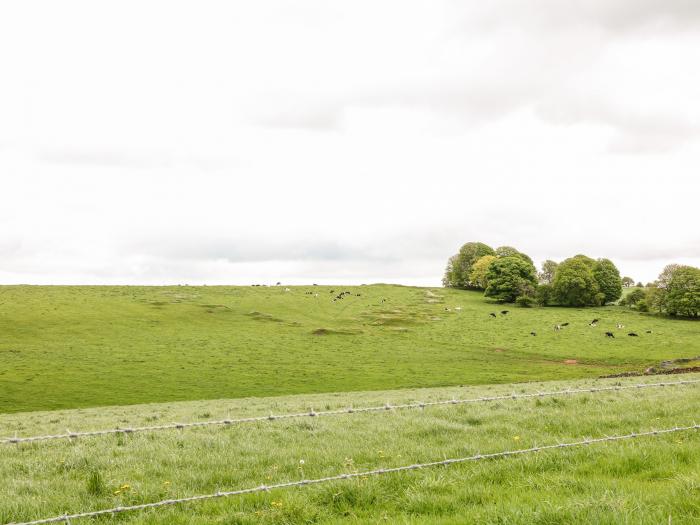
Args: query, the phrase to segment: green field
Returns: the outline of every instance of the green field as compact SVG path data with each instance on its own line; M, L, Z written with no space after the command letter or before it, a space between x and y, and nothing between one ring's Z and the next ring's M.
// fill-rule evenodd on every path
M20 444L0 444L0 479L12 481L0 484L0 523L46 518L54 516L326 476L573 441L694 424L700 405L700 385L685 385L433 407L261 422L257 423ZM687 524L700 522L700 431L689 431L476 462L332 482L129 513L93 521L138 524L197 524L403 523L440 524L484 523L493 524ZM0 415L1 435L25 435L166 423L346 407L527 392L660 381L658 377L392 391L192 402ZM700 380L700 373L660 378L666 381ZM76 518L72 524L93 522Z
M525 309L489 304L478 292L383 285L345 287L264 287L0 286L0 413L173 401L459 385L472 385L589 377L625 371L641 371L664 360L700 356L700 323L644 315L621 307L574 309L552 308ZM595 329L587 326L592 317L602 320ZM352 292L339 301L331 300L341 291ZM554 324L570 322L562 331L553 331ZM505 308L510 310L509 315L488 316ZM615 340L603 336L608 329L616 333ZM640 334L635 338L625 336L630 329Z

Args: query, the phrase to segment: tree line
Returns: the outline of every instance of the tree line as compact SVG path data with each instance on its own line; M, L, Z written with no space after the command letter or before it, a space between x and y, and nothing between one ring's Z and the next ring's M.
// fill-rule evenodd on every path
M449 258L443 279L445 287L483 291L485 296L498 302L507 303L514 302L522 306L599 306L616 302L621 299L623 286L628 287L635 285L631 277L621 277L618 269L611 260L604 258L595 259L579 254L558 263L551 260L545 261L539 274L529 256L510 246L504 246L494 249L482 242L468 242L461 247L458 253ZM634 289L619 303L644 311L654 311L675 316L696 317L700 314L700 269L688 266L668 265L656 281L647 285L646 289Z

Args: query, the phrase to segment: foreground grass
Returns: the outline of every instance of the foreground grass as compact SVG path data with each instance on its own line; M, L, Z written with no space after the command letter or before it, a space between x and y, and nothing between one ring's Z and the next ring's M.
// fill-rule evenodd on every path
M478 292L381 285L349 287L269 287L64 287L22 286L0 287L0 412L9 412L185 400L496 383L589 377L631 370L641 370L665 360L700 356L700 323L656 318L618 307L587 309L524 309L509 307L509 315L488 316L505 308L487 303ZM341 291L352 292L340 301L331 300ZM601 319L597 329L587 326L593 317ZM555 333L554 324L570 322L565 329ZM608 329L618 334L614 340L604 338ZM640 334L636 339L625 335L630 329Z
M239 425L76 440L5 446L0 455L0 479L12 481L0 484L0 523L40 518L62 514L330 475L430 461L594 437L692 424L700 406L700 386L683 386L508 401ZM644 524L700 522L700 432L681 433L410 472L303 487L121 515L105 520L134 524L371 523L481 523L564 524L575 523ZM658 377L519 385L412 390L213 401L5 415L0 416L0 435L27 434L195 420L342 407L473 396L655 381ZM664 380L700 379L700 373Z

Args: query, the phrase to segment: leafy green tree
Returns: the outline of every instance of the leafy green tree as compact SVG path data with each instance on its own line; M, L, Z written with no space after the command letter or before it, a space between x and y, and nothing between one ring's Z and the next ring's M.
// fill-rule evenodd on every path
M495 253L496 257L504 257L517 256L522 258L534 266L532 259L527 255L517 250L516 248L508 246L503 246L496 248Z
M626 305L631 306L635 306L641 301L645 300L646 294L643 289L636 288L629 293L624 299Z
M547 306L551 305L555 303L555 298L554 294L553 285L545 283L538 286L536 290L535 296L537 304L543 306Z
M453 254L448 260L445 271L442 281L443 286L448 287L455 287L459 279L458 270L458 263L457 265L458 256Z
M666 289L665 306L667 313L673 316L692 317L698 317L700 314L700 269L689 266L679 266L673 272L671 278Z
M485 290L488 284L487 273L489 266L498 258L493 255L485 255L477 260L472 266L472 269L469 278L470 286L478 289Z
M558 264L558 263L552 260L545 260L542 264L542 271L538 275L539 280L540 284L551 284L554 278Z
M443 285L447 287L467 289L471 287L469 281L469 277L471 273L473 264L479 259L486 255L495 255L494 250L486 244L479 242L470 242L463 245L460 249L459 253L449 259L443 280Z
M593 272L595 261L585 256L580 255L567 259L558 265L552 285L555 302L563 306L590 306L603 304L606 295L600 291L598 283Z
M622 296L622 284L619 272L616 266L608 259L598 259L594 264L592 270L599 287L600 292L604 294L604 302L607 303L616 301Z
M630 277L626 276L622 278L622 285L625 287L630 287L634 285L634 280Z
M532 294L536 285L536 272L534 266L518 256L505 256L497 259L490 264L486 276L488 285L485 291L485 296L493 298L500 302L512 302L519 296Z

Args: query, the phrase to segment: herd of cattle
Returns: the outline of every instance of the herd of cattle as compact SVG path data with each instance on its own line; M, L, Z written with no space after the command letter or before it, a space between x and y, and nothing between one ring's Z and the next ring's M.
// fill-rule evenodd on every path
M568 322L558 324L554 325L554 330L559 331L566 327L571 323ZM600 320L596 318L592 320L589 324L590 327L596 327ZM606 331L605 336L609 338L615 338L614 333L610 331ZM635 332L628 332L627 336L634 337L640 336ZM499 313L504 316L508 314L510 310L503 310ZM624 329L624 325L617 323L617 329ZM494 318L498 317L495 312L491 312L489 315ZM530 331L530 336L535 336L538 334L534 331ZM646 334L651 334L653 330L646 330Z

